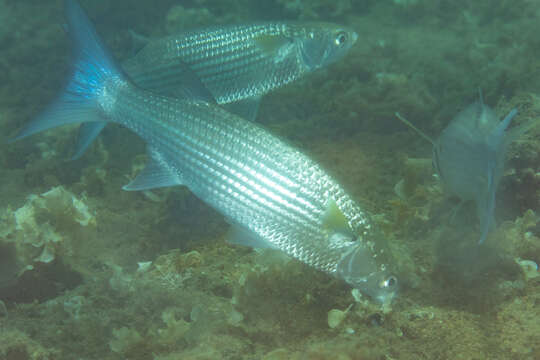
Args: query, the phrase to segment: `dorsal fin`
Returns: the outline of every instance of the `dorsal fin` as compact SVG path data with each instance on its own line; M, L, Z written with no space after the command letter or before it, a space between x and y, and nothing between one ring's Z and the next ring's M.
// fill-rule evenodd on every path
M153 91L159 94L182 99L195 100L200 100L212 103L216 103L214 96L206 87L202 82L199 77L186 62L179 58L172 58L162 62L159 67L152 67L133 79L136 85L144 89Z
M489 125L490 123L496 116L492 109L485 105L481 88L478 88L479 99L477 103L475 103L477 112L475 119L474 117L475 124L477 128L481 128Z
M484 106L483 95L482 90L479 86L478 90L479 96L479 101L481 106L483 107Z
M423 138L430 142L434 147L435 145L435 141L430 137L422 131L415 126L413 124L403 117L397 112L396 111L395 115L398 119L414 130L416 132Z

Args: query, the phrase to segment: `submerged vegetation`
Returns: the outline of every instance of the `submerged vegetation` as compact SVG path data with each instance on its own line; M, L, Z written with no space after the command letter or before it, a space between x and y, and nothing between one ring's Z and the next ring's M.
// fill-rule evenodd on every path
M500 117L517 107L515 126L540 119L540 45L537 34L540 7L533 1L359 1L343 0L291 1L207 0L150 2L145 1L82 1L115 55L127 60L139 46L132 33L152 38L193 27L269 19L332 21L351 26L360 36L350 53L336 64L266 96L261 104L259 122L305 151L322 164L373 217L387 238L404 274L400 295L390 307L382 308L341 282L272 250L254 250L225 243L228 222L181 186L136 193L121 191L145 161L143 142L123 128L109 126L81 159L69 162L76 130L70 127L57 129L11 144L0 144L0 359L333 359L540 359L540 280L536 264L540 263L540 127L533 128L510 146L497 195L496 226L482 247L477 246L479 227L474 206L449 197L431 169L431 145L401 124L393 115L397 110L430 135L437 136L460 110L476 99L480 87L486 101ZM62 11L57 1L0 1L0 123L5 141L50 101L62 85L69 62L69 47L62 29Z

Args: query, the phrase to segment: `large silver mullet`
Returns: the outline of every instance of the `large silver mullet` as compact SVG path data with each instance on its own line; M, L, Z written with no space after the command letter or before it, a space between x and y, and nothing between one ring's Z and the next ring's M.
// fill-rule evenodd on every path
M88 123L112 122L123 125L143 138L148 146L149 161L146 167L125 189L130 190L142 190L166 186L185 185L199 198L223 214L234 227L236 236L229 240L249 245L276 248L305 263L344 280L380 302L391 301L397 289L397 281L389 269L393 263L384 239L372 224L368 215L316 162L260 126L222 108L211 99L204 99L207 90L200 84L192 83L187 92L198 96L169 97L142 89L125 77L99 39L91 23L75 0L66 0L68 32L78 51L72 76L63 92L52 105L19 133L15 140L57 126L79 122Z

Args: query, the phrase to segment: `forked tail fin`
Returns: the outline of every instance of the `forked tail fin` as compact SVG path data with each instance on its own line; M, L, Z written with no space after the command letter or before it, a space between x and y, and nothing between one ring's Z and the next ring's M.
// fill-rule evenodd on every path
M67 23L67 32L72 40L74 51L74 58L72 74L66 86L56 100L43 112L18 133L11 141L15 141L38 132L59 126L73 123L102 121L106 120L103 116L98 103L99 98L102 94L108 81L123 80L124 76L95 31L94 27L76 0L65 0L65 11Z

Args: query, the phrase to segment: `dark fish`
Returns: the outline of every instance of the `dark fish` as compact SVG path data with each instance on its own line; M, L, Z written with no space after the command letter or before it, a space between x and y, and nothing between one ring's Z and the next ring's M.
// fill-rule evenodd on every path
M507 130L518 110L514 109L500 122L493 109L484 104L480 95L480 100L473 103L459 113L443 131L437 140L433 140L405 119L396 113L397 117L434 145L432 158L433 166L448 192L458 197L463 201L475 201L481 229L479 244L484 242L488 233L495 225L494 212L495 206L496 190L503 173L505 157L509 144L529 128L533 123L527 123L517 127Z

